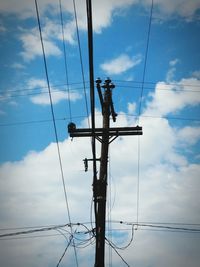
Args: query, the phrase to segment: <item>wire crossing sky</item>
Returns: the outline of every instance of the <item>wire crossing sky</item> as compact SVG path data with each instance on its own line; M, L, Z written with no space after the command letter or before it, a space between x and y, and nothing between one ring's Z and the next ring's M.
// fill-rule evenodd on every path
M93 31L94 77L104 80L109 77L116 86L113 92L113 103L118 114L116 123L111 122L111 127L126 127L135 126L139 123L143 130L139 146L137 138L131 137L117 138L110 146L106 246L106 266L169 267L198 267L200 259L200 237L199 233L200 215L200 163L200 54L199 50L200 34L200 4L198 0L185 1L181 0L166 1L110 0L93 0ZM35 1L31 0L0 1L0 69L1 73L0 92L0 236L14 232L45 228L34 225L64 226L45 234L45 238L38 237L39 233L6 237L0 239L0 253L1 263L3 267L69 266L93 266L94 261L95 241L93 233L94 223L92 196L93 169L92 162L88 161L88 172L85 172L83 159L92 157L90 138L80 138L72 139L68 136L67 125L72 121L79 127L88 129L88 123L91 119L87 28L86 1L78 0L61 1L37 0L41 33L39 29ZM95 92L95 119L96 127L102 127L101 107L97 92ZM66 198L63 192L63 184L66 188L69 217L66 215ZM97 159L100 157L100 143L96 142ZM61 165L58 161L58 147Z

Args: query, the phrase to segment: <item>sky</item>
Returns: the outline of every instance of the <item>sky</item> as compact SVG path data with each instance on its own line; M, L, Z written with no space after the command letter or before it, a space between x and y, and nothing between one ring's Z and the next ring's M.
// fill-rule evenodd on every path
M140 226L131 226L137 224L154 224L199 229L200 223L200 74L200 0L154 0L151 18L151 1L123 0L93 0L94 78L100 77L103 81L109 76L116 86L113 90L113 103L118 114L116 123L111 122L111 126L122 127L139 125L143 127L143 136L118 137L110 146L109 159L107 212L107 238L118 246L126 246L131 239L133 229L133 241L127 249L118 251L130 267L164 267L173 266L180 267L199 267L200 255L200 233L184 231L170 231L165 229ZM54 126L53 121L34 0L0 1L0 76L0 228L0 234L20 231L45 226L68 224L69 220L64 193ZM91 228L91 222L95 216L91 215L92 205L92 166L90 162L88 172L84 171L83 158L92 158L90 138L70 138L67 131L67 125L72 121L80 128L89 127L90 115L88 52L86 14L85 0L76 0L78 36L72 0L63 1L38 0L39 13L57 133L65 183L69 210L77 248L69 247L59 266L94 266L95 243L91 241L83 248L80 240L87 240L90 235L81 233ZM17 267L56 266L69 242L69 227L49 231L0 239L0 255L2 267ZM106 244L106 266L128 266L110 246ZM96 125L101 128L102 118L98 96L95 92L95 103ZM60 2L62 7L63 27L63 36L60 8ZM100 155L100 145L97 141L97 156ZM76 250L78 265L75 258Z

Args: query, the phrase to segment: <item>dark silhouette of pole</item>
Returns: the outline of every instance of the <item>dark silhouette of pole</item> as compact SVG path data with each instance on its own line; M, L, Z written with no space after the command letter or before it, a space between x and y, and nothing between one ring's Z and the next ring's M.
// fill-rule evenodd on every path
M102 142L101 150L100 165L99 179L97 181L96 199L97 203L97 211L96 234L96 250L95 263L95 267L104 267L105 251L105 228L106 206L107 180L108 153L109 145L109 139L110 117L110 113L112 100L111 95L112 94L111 90L113 87L113 85L109 83L112 82L108 79L107 79L102 87L104 88L104 94L102 98L102 102L103 128L103 133L101 142ZM100 90L100 80L97 80L97 89ZM101 96L101 90L100 93Z
M142 135L142 127L138 126L134 127L110 127L110 115L115 123L117 115L115 112L113 103L112 98L112 90L116 87L111 82L109 78L106 79L103 85L100 85L102 81L98 78L96 81L97 88L101 105L102 111L103 120L103 124L102 128L97 128L93 129L89 128L77 129L75 123L70 123L68 126L68 130L71 137L93 137L97 139L101 144L101 154L100 158L84 159L85 171L89 170L88 169L88 161L100 161L100 165L99 176L93 184L93 195L95 210L95 229L93 229L96 239L96 244L95 263L94 267L105 267L105 246L106 214L106 206L107 184L108 153L109 148L109 144L113 141L119 136Z

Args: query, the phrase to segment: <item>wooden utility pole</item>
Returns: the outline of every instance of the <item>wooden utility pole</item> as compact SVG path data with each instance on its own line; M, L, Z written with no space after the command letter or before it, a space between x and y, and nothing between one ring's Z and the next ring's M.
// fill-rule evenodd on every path
M100 166L99 177L93 185L93 194L95 210L96 229L94 229L96 240L95 267L104 267L105 257L105 232L106 210L106 203L107 181L108 152L109 148L109 144L113 141L119 136L138 135L142 135L142 127L137 126L135 127L114 127L110 128L110 116L112 116L113 121L116 121L117 114L115 113L112 98L112 90L116 87L111 82L109 78L105 80L104 85L101 85L102 80L98 79L96 80L97 88L99 96L102 109L103 123L103 127L101 128L90 129L86 128L82 129L77 129L75 123L70 123L68 126L68 130L71 137L94 137L101 142L101 155L100 159L84 159L85 167L87 172L88 164L88 160L100 160Z
M97 216L96 218L97 222L96 227L97 225L96 234L97 238L96 243L96 248L95 267L104 267L105 249L105 225L106 207L107 175L108 157L109 139L110 117L111 111L114 118L116 115L113 108L111 108L112 104L112 90L114 86L108 78L103 86L104 90L104 94L102 95L100 83L102 82L99 78L96 82L102 108L103 122L103 133L101 142L102 142L101 150L100 165L99 179L97 181L96 200L97 198Z

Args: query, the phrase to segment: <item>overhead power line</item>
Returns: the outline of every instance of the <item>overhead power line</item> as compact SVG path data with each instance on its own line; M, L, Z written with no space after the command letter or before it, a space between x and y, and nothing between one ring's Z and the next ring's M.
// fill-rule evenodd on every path
M142 85L140 97L139 102L138 120L138 124L139 124L141 112L142 102L144 87L145 78L147 65L147 61L149 45L150 35L152 21L153 5L153 0L152 0L151 5L149 21L148 27L147 38L145 54L144 65L142 77ZM138 154L137 171L137 201L136 199L137 206L136 210L137 222L139 221L139 217L140 193L140 136L138 136L138 145L137 150Z
M28 125L40 123L47 123L52 122L52 119L45 119L43 120L38 120L22 121L3 123L0 124L0 127L8 127L20 125ZM162 116L144 115L139 116L142 118L156 119L160 119L175 120L184 121L199 122L200 120L199 118L192 118L180 117ZM126 114L118 114L118 117L122 116L126 116L133 117L137 118L138 115L130 114L124 113ZM55 121L67 121L71 118L67 117L65 118L56 118ZM83 115L84 116L79 115L81 116L73 116L72 119L83 119L88 117ZM97 114L96 114L96 116L102 116Z
M63 253L56 266L57 267L59 266L61 262L67 251L68 247L69 247L72 240L72 236L70 236L69 241Z
M130 266L126 261L120 254L117 250L115 246L112 244L114 243L112 243L106 238L107 243L110 247L114 248L113 249L116 253L126 265L126 266L130 267Z
M151 2L151 4L150 15L148 28L147 39L145 54L144 65L142 77L142 85L140 98L139 107L138 117L140 116L141 112L142 101L144 86L145 77L146 73L147 61L149 45L150 35L151 28L152 22L153 5L153 0Z
M86 88L86 83L84 73L83 61L82 54L80 39L78 23L77 14L76 5L75 0L73 0L74 15L75 19L76 29L77 38L79 51L79 55L81 68L82 79L84 92L86 108L86 111L88 119L88 127L90 127L89 115L89 111L87 99Z
M30 87L13 90L7 90L0 95L0 99L8 98L10 97L27 96L32 94L32 93L36 94L39 94L48 93L43 91L45 89L49 90L47 86L41 86L43 87L29 88ZM161 91L172 91L172 90L167 88L171 86L177 87L173 88L173 91L189 92L194 93L199 93L200 91L200 90L193 89L186 89L186 87L189 88L198 88L200 89L200 85L190 84L185 84L178 82L168 83L170 82L161 81L165 83L163 85L162 83L162 88L156 88L156 90ZM120 82L120 84L116 84L118 87L136 89L141 90L142 82L143 81L131 81L119 80L115 80L116 82ZM63 83L61 84L51 84L51 92L53 93L55 92L66 91L66 89L62 89L56 90L54 88L62 87L67 86L67 83ZM146 85L144 87L143 85L143 90L153 90L155 89L154 85L155 85L160 81L154 82L147 81L143 83ZM84 82L75 82L73 83L69 83L69 86L73 86L82 84ZM83 90L84 88L85 87L79 86L74 88L73 87L73 91L79 90ZM89 90L89 85L85 86L86 92L88 88ZM11 95L14 93L22 93L25 92L24 94L19 94ZM85 85L89 83L89 81L85 81ZM36 91L41 90L40 93ZM28 92L30 91L31 93L27 93ZM182 87L180 88L176 88L178 87Z
M61 174L62 181L64 192L65 199L67 210L68 218L71 225L71 220L69 206L67 195L66 187L65 182L63 169L62 164L60 149L58 141L58 136L56 124L52 98L51 92L49 79L48 72L47 64L44 46L43 40L41 27L40 20L39 11L38 7L37 0L35 0L35 4L37 17L39 31L43 57L45 70L46 77L48 88L50 103L51 111L53 122L55 136L56 140L58 157ZM78 267L78 263L77 254L75 247L74 246L74 251L76 263L77 267ZM72 226L71 228L71 235L72 233ZM74 242L73 239L72 242Z
M70 121L72 121L72 116L71 107L70 96L69 83L68 74L67 57L66 53L65 40L64 27L63 18L62 5L61 0L59 0L60 16L61 21L62 37L63 46L64 56L65 72L65 74L67 85L68 102L69 111Z

